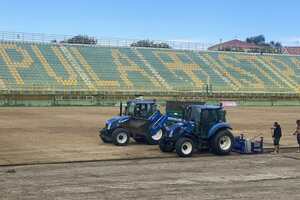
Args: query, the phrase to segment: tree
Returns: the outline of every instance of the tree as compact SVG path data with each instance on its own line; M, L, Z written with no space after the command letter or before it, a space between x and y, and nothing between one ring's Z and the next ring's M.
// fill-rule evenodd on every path
M134 47L140 47L155 48L166 48L171 49L171 46L168 44L163 42L159 43L155 43L154 41L146 40L141 40L139 41L138 41L134 43L133 43L129 46Z
M253 43L257 45L261 45L265 44L265 39L264 35L257 35L259 36L255 36L247 38L246 37L246 42L249 43Z
M75 36L69 39L62 41L61 43L77 44L90 44L94 45L97 44L97 39L96 39L92 37L90 37L86 35L79 35Z
M282 44L280 42L270 41L268 44L266 41L264 35L257 35L259 36L255 36L247 38L246 37L246 42L249 43L255 44L261 47L259 51L262 53L282 53Z

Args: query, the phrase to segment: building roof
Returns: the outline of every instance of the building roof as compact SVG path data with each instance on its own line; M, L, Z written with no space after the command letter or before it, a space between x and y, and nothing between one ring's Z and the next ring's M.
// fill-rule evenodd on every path
M292 55L300 55L300 47L285 47L284 50L285 53Z
M222 49L227 48L233 48L250 49L254 49L259 48L261 47L257 45L252 43L247 43L247 42L235 39L235 40L228 41L223 43L218 44L208 48L210 50L214 50L216 48L222 47Z

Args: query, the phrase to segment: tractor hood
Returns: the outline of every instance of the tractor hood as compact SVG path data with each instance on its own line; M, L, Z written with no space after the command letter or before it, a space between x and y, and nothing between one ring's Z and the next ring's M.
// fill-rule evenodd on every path
M108 130L120 124L121 123L122 123L128 120L129 118L129 116L125 116L127 115L123 116L116 116L106 121L106 127Z
M192 131L195 125L195 123L190 121L184 121L183 119L183 121L176 123L166 128L166 131L167 137L171 137L170 138L175 136L184 132L187 132L188 133Z

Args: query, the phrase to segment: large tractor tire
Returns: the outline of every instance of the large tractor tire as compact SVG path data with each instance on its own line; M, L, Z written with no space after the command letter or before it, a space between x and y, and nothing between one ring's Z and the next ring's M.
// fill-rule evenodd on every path
M229 130L225 129L226 130L221 130L218 132L216 134L212 139L210 142L211 148L213 152L214 153L218 155L229 155L232 150L234 143L234 137L232 133Z
M121 128L117 128L117 129L113 131L112 136L112 141L115 145L120 146L125 146L129 143L130 137L130 136L129 132L125 129Z
M175 145L175 149L178 156L183 157L191 157L193 153L194 149L194 145L192 140L188 138L185 137L179 138L179 141L178 139Z
M163 137L163 133L162 129L159 129L154 135L150 135L149 132L146 136L146 140L147 144L152 145L157 145L162 138Z
M162 152L173 152L174 148L175 149L174 145L171 141L167 141L163 139L162 138L159 142L159 147Z

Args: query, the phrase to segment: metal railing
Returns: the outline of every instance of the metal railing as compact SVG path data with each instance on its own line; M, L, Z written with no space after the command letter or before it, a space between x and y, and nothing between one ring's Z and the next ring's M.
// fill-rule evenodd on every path
M0 31L0 40L7 41L31 42L46 43L58 43L72 38L76 35L66 35L52 34L34 33L16 32ZM148 39L156 43L165 43L169 45L172 49L185 50L197 50L195 51L208 50L206 49L216 43L198 42L185 41L167 40L156 40ZM134 43L141 40L146 40L144 39L131 39L121 38L101 37L91 37L98 41L96 45L102 46L123 47L130 47Z

